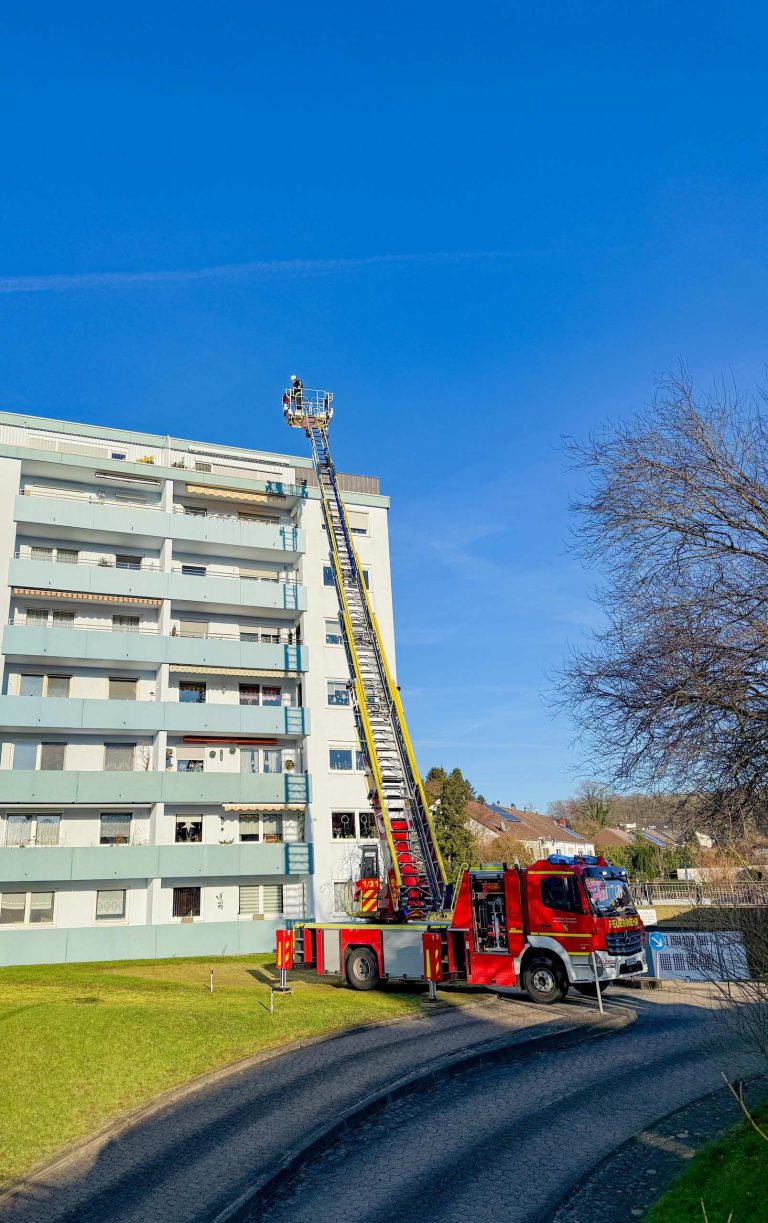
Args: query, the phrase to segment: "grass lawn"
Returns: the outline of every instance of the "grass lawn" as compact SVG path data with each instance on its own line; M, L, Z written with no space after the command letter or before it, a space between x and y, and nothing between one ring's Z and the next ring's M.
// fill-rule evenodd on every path
M276 998L274 1015L269 1012L270 981L274 975L274 956L266 954L239 958L128 962L0 968L0 1019L5 1070L0 1101L0 1183L7 1182L61 1146L96 1129L120 1111L137 1106L163 1090L210 1069L305 1036L405 1014L420 1008L420 993L385 989L359 993L299 972L290 973L293 994ZM214 993L209 992L209 971L214 968Z
M646 1217L646 1223L688 1223L692 1220L704 1223L703 1202L708 1223L726 1223L732 1213L732 1223L764 1223L768 1217L768 1144L745 1122L696 1155L683 1175L651 1209ZM753 1115L764 1130L768 1131L768 1104L755 1110Z

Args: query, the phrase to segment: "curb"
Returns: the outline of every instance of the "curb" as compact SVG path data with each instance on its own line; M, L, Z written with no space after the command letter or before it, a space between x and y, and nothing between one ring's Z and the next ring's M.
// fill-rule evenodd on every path
M630 1026L636 1019L634 1012L616 1008L610 1013L588 1025L571 1024L521 1040L513 1033L485 1041L459 1052L440 1057L372 1092L341 1111L332 1121L319 1126L299 1145L288 1151L277 1163L273 1171L256 1179L221 1211L211 1218L210 1223L245 1223L256 1201L261 1208L308 1162L330 1146L352 1125L368 1119L388 1104L409 1095L457 1070L462 1071L488 1058L499 1057L516 1049L527 1050L532 1046L555 1042L575 1032L582 1034L585 1040L595 1038L613 1030L621 1030Z
M0 1190L0 1210L24 1192L37 1180L63 1168L92 1148L95 1152L102 1146L133 1126L151 1117L165 1108L232 1075L249 1070L302 1049L364 1032L387 1028L396 1024L418 1020L428 1023L433 1014L455 1013L460 1016L465 1010L496 1007L499 1002L498 997L485 995L476 1000L454 1005L446 1004L435 1010L421 1010L306 1037L253 1054L210 1070L158 1093L143 1105L120 1112L98 1129L84 1136L35 1164L22 1176Z

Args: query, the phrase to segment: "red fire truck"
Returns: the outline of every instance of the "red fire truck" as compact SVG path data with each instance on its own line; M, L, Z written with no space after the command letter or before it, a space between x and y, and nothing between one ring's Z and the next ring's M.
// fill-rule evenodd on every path
M643 928L627 884L626 872L599 857L570 858L553 855L524 868L490 867L466 869L462 874L450 919L443 921L371 924L364 921L330 924L308 922L294 929L296 964L315 967L318 974L342 974L353 989L367 990L388 979L423 981L427 979L462 981L495 989L522 988L534 1002L551 1003L562 1000L571 985L579 992L595 996L595 971L601 987L644 971ZM439 948L439 961L431 970L424 964L427 947Z

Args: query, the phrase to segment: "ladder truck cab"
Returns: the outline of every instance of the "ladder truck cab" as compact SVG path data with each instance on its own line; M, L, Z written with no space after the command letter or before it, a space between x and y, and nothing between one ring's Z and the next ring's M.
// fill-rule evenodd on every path
M297 963L323 974L342 974L353 989L369 989L386 979L460 981L497 990L520 988L536 1003L560 1002L572 985L580 993L594 996L597 988L644 971L643 928L627 884L626 872L600 857L568 858L554 855L525 867L488 866L463 870L449 919L397 924L357 921L335 924L304 923L295 930ZM438 972L428 972L426 952L429 938L439 950Z

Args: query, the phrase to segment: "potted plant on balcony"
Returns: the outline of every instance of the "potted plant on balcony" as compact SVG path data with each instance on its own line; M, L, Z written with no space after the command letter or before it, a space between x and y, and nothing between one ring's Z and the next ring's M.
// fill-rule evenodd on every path
M291 759L286 759L284 762L284 770L289 773L295 769L295 762Z

